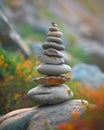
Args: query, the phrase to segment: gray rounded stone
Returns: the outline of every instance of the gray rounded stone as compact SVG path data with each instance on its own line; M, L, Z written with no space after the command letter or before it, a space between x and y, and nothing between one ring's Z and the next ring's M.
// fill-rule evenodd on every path
M84 100L83 99L83 103L82 100L71 100L66 102L54 105L42 106L30 108L22 109L15 111L13 111L5 115L0 118L1 123L0 126L0 130L46 130L46 121L48 126L51 129L55 128L53 127L58 127L60 124L75 120L75 119L72 114L73 111L79 111L80 115L79 117L80 117L84 115L86 111L85 110L87 109L85 109L88 104L88 102Z
M62 53L61 52L56 50L57 49L50 48L45 51L44 52L45 55L49 56L62 57Z
M61 38L49 36L47 38L47 42L54 42L58 44L62 44L63 42L63 40Z
M82 83L83 85L87 87L90 86L91 86L92 89L97 89L102 86L104 86L104 74L100 69L99 67L95 65L85 64L80 64L78 65L74 67L73 66L72 73L72 74L75 80Z
M28 96L34 103L35 104L42 104L40 105L45 104L55 104L66 101L73 97L73 93L69 88L67 85L63 85L51 86L39 85L41 86L38 86L30 90L27 95L28 95Z
M54 57L50 57L45 55L40 55L39 58L40 61L44 63L56 65L54 64L58 65L56 64L63 64L64 63L64 59L62 58L56 57L52 58Z
M57 37L61 37L63 35L62 32L58 31L54 31L54 32L49 31L47 35L50 36Z
M52 27L48 29L50 30L48 31L59 31L59 28L57 27Z
M44 65L40 65L38 68L38 72L45 75L58 75L67 73L71 71L71 70L70 66L66 65L67 64L56 65L46 64L42 64Z
M58 45L57 43L51 42L47 42L43 44L42 47L44 49L46 49L53 48L58 50L61 51L65 50L65 48L62 44Z

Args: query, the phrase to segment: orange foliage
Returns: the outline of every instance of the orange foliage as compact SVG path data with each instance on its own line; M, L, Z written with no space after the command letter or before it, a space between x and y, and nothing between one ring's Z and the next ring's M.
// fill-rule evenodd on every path
M72 116L75 118L79 118L80 116L80 112L78 110L74 111L76 110L72 111Z
M86 111L86 113L84 117L80 119L74 120L76 121L69 122L65 124L61 124L59 127L59 130L104 130L104 86L96 90L94 90L90 88L82 88L81 93L79 89L79 93L80 93L82 97L83 94L83 98L88 100L89 102L89 106L87 106ZM81 114L77 111L72 111L72 114L74 118L78 118L80 115Z

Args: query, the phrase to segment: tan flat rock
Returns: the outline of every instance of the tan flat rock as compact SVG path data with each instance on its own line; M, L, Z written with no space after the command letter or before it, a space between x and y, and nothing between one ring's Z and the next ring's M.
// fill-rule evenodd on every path
M34 78L33 81L44 85L48 85L48 87L52 85L56 85L64 84L66 82L70 82L71 80L71 76L44 76L46 77ZM54 87L55 86L53 86L53 87Z

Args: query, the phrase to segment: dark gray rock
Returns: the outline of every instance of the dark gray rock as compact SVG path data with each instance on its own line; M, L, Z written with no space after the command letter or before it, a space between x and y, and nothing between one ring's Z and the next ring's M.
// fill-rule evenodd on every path
M40 65L38 68L38 72L45 75L58 75L70 72L71 70L70 66L66 65L67 64L56 65L46 64L42 64L44 65Z
M72 69L72 74L75 80L79 81L80 82L86 86L90 86L95 89L100 87L100 86L104 85L104 73L95 65L81 64L80 64L76 66Z
M62 57L62 53L61 52L56 50L57 49L50 48L44 51L44 53L45 55L49 56Z
M75 119L72 114L72 111L79 111L80 113L80 117L84 115L85 111L85 108L87 104L88 106L88 102L84 100L83 99L83 103L82 100L73 100L69 101L59 104L47 106L42 106L35 108L36 107L30 108L24 109L24 113L22 109L18 110L16 111L10 112L9 114L5 115L2 117L1 118L0 130L45 130L45 126L46 122L48 122L49 128L53 128L59 125L59 124L74 120L76 120ZM8 115L12 115L13 116L10 116ZM22 110L22 114L21 111L21 110Z
M29 98L35 103L33 104L42 104L40 105L45 104L55 104L66 101L73 97L73 93L69 88L67 85L59 85L49 86L42 85L38 86L30 90L28 93Z
M55 27L51 27L50 29L49 27L49 30L54 32L55 31L59 31L59 28Z
M49 42L51 43L48 42L46 43L45 43L42 45L43 49L47 49L52 48L56 49L60 51L62 51L66 48L61 44L59 45L53 42Z
M57 37L48 36L47 38L47 42L54 42L58 44L62 44L63 42L63 40Z
M53 58L45 55L41 55L40 54L39 59L42 63L52 64L56 65L54 64L63 64L64 63L64 59L62 58L57 58L59 57Z

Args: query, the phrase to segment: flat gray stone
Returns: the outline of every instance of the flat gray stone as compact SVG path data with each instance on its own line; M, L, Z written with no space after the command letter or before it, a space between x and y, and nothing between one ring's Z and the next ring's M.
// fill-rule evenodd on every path
M54 31L54 32L49 31L47 35L50 36L57 37L61 37L63 35L62 32L58 31Z
M57 64L55 65L59 64L63 64L64 63L64 59L63 58L53 57L55 58L44 55L41 55L40 54L39 59L42 63L53 64L53 65Z
M49 86L50 87L43 85L39 85L41 86L38 86L32 89L28 92L28 96L34 103L35 104L42 104L40 105L45 104L55 104L66 101L73 97L73 93L69 88L69 87L65 85Z
M44 53L45 55L49 56L62 57L62 53L61 52L56 50L57 49L50 48L44 51Z
M54 42L58 44L62 44L63 42L63 40L61 38L49 36L47 38L47 42Z
M40 65L38 68L38 72L45 75L51 75L49 76L54 75L58 75L67 73L71 71L71 70L70 66L66 65L67 64L56 65L46 64L42 64L44 65Z
M75 119L72 114L73 111L79 111L80 115L80 119L85 113L85 109L88 104L88 102L84 100L82 104L82 100L71 100L66 102L54 105L42 106L38 107L34 107L29 110L28 109L30 108L26 108L27 110L27 111L25 110L23 114L22 112L19 119L18 111L21 111L21 109L17 111L17 114L13 112L10 112L10 115L12 115L12 117L8 117L8 114L4 115L6 117L5 120L2 120L0 126L0 130L46 130L45 124L47 121L49 128L53 129L52 128L56 127L61 124L66 122L75 120ZM27 112L28 110L28 114ZM24 117L26 118L23 118Z
M49 30L52 31L59 31L59 28L57 27L50 27Z
M65 48L62 44L58 44L53 42L47 42L43 44L42 47L42 48L46 50L46 49L53 48L57 50L61 51L65 50Z

